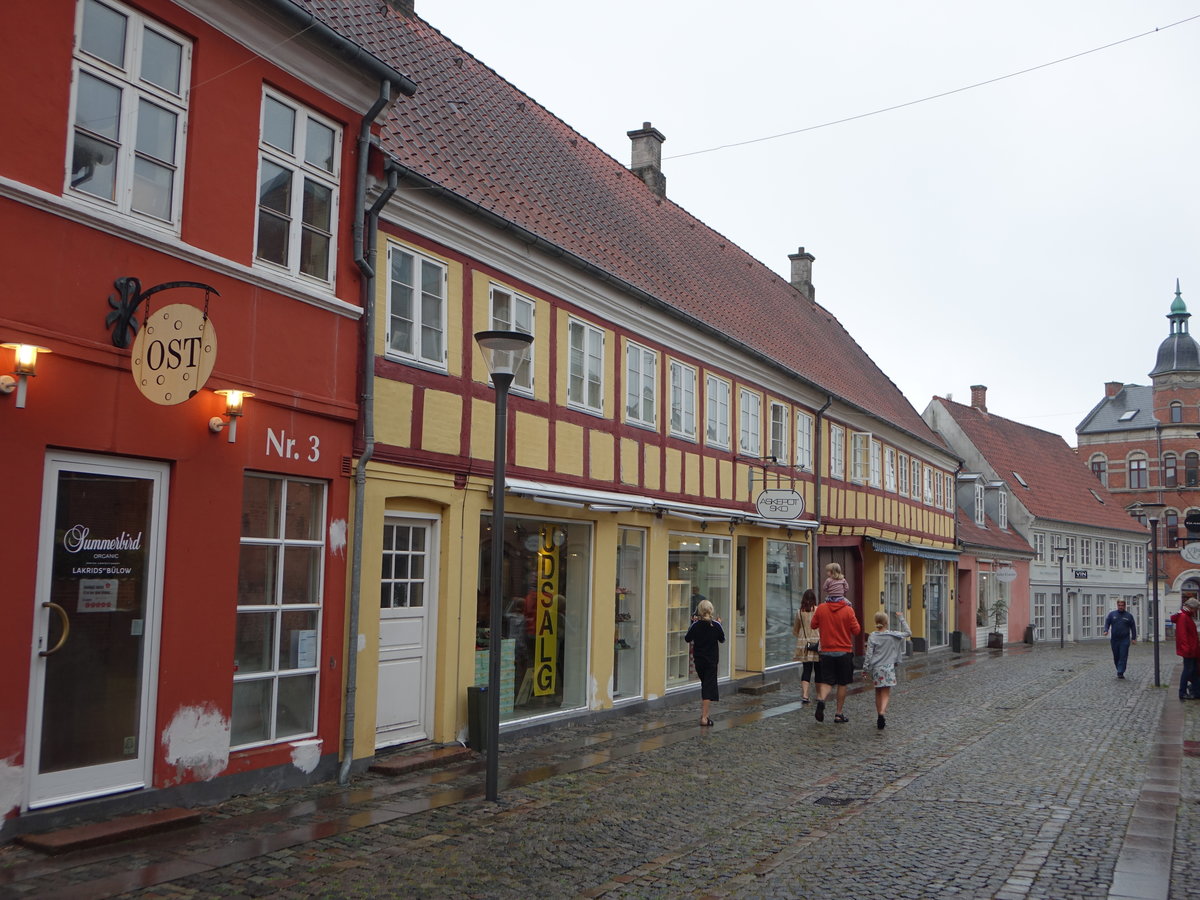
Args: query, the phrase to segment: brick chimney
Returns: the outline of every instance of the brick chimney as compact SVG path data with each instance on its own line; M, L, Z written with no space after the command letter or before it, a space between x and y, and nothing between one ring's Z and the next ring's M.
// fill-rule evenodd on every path
M790 254L789 259L791 263L791 275L790 282L792 286L805 295L808 300L815 302L815 288L812 283L812 263L816 260L813 255L805 251L802 245L795 254Z
M387 4L394 8L397 12L406 17L411 18L415 17L415 0L386 0Z
M1124 387L1124 383L1119 381L1111 381L1105 383L1105 397L1108 398L1114 397L1122 391Z
M983 385L973 385L971 388L971 407L978 409L983 412L987 413L986 400L987 387Z
M652 126L650 122L644 122L642 129L626 132L632 143L631 171L636 175L660 198L664 198L666 191L666 180L661 170L661 147L666 137Z

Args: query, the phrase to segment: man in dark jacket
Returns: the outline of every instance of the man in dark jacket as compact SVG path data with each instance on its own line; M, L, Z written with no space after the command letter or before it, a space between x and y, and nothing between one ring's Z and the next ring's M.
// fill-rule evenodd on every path
M1183 666L1179 687L1179 700L1200 699L1200 637L1198 633L1196 621L1197 610L1200 610L1200 600L1190 598L1185 600L1181 609L1170 617L1175 626L1176 653L1182 658Z
M1126 609L1126 601L1117 600L1117 609L1110 612L1105 620L1103 634L1109 636L1118 679L1124 679L1128 654L1131 643L1136 642L1137 636L1136 620Z

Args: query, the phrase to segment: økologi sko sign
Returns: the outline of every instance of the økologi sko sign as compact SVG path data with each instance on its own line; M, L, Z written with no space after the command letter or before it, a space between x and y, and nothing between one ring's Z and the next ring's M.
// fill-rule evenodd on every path
M151 401L160 405L174 405L186 401L203 387L213 370L217 354L217 340L212 321L198 308L184 304L174 304L155 310L138 333L133 344L131 370L138 389Z

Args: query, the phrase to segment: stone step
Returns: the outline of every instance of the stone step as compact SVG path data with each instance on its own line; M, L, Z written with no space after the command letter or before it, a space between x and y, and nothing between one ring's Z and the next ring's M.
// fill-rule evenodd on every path
M738 693L742 693L752 695L760 695L781 690L781 683L778 681L771 681L739 686Z
M475 759L477 754L469 748L456 745L438 748L418 753L399 754L379 760L369 767L370 771L389 776L401 776L412 772L469 759Z
M17 842L36 850L50 854L59 854L91 847L115 843L133 838L198 824L202 818L201 812L177 808L169 808L120 817L104 822L91 823L63 828L41 833L22 835L16 838Z

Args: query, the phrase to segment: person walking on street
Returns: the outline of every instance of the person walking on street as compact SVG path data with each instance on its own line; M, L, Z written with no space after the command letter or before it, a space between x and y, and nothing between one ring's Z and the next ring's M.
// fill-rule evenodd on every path
M1180 610L1170 617L1175 626L1176 653L1182 658L1183 667L1179 685L1179 700L1200 699L1200 637L1198 633L1196 621L1197 612L1200 608L1200 601L1195 598L1188 598L1183 604Z
M796 615L792 628L793 634L796 639L795 651L793 659L802 662L801 680L802 704L807 705L810 701L810 683L819 679L819 655L817 651L819 644L819 632L811 626L811 620L817 605L815 592L809 589L804 591L800 608Z
M839 596L831 596L814 611L810 626L820 631L819 654L818 696L815 712L815 721L824 722L825 702L831 687L836 686L836 713L833 722L841 724L849 721L844 712L844 704L848 686L853 678L853 640L862 630L851 604Z
M710 726L714 724L709 715L710 702L719 700L717 681L719 657L719 644L725 642L725 635L719 618L715 618L713 604L705 599L700 601L695 611L697 618L690 626L684 638L686 642L692 644L693 663L701 684L702 713L699 725Z
M886 726L886 714L889 703L891 690L897 683L896 667L903 658L906 639L911 636L911 631L902 613L896 614L901 630L888 630L889 618L887 611L880 610L874 616L875 630L868 636L863 666L865 679L872 681L875 691L875 702L877 713L877 728L881 730Z
M1135 617L1126 610L1126 600L1117 600L1117 609L1109 612L1104 623L1103 634L1110 637L1114 663L1118 679L1124 679L1129 649L1132 643L1137 643L1137 629Z

